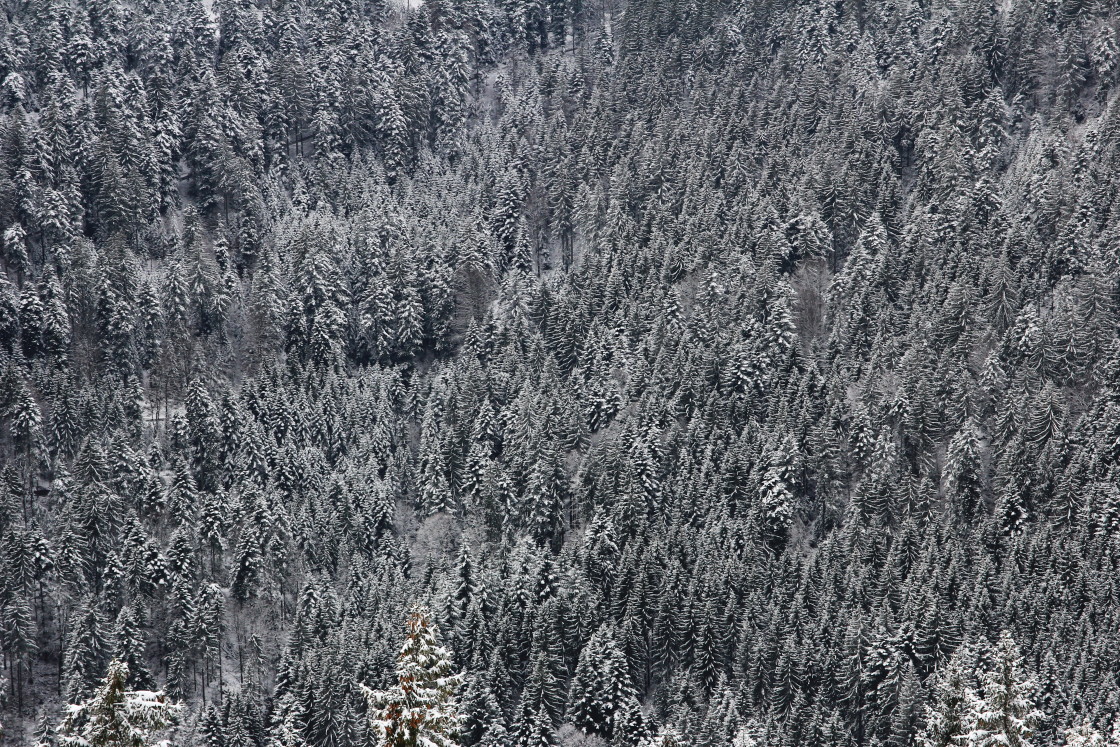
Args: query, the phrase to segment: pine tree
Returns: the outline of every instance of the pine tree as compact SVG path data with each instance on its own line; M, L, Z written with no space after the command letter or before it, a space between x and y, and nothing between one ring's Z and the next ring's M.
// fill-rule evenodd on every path
M141 626L142 622L142 613L139 605L133 603L122 608L117 618L113 633L114 659L128 666L130 682L142 689L150 689L154 687L155 682L146 665L146 644Z
M559 744L551 718L547 710L542 705L535 712L524 710L514 725L513 730L514 739L512 744L518 747L558 747Z
M1114 747L1120 744L1120 722L1114 722L1111 732L1106 735L1095 729L1090 722L1086 721L1075 727L1070 728L1065 731L1064 747Z
M505 734L504 714L486 680L485 671L469 676L462 700L462 712L463 718L460 739L464 747L473 747L483 742L487 735L499 729Z
M967 729L969 683L971 678L970 663L971 649L962 646L937 674L932 694L933 699L926 709L925 727L917 740L920 747L951 747L958 744Z
M65 651L66 694L69 700L77 700L88 695L96 683L97 674L103 665L106 643L103 633L104 624L94 600L89 599L71 617Z
M387 690L375 691L362 686L370 706L371 726L378 740L379 747L455 747L461 719L456 694L463 680L463 674L454 673L450 653L437 643L435 630L428 611L418 607L409 617L405 642L398 656L396 669L397 685Z
M147 747L154 744L155 737L173 724L183 706L169 702L162 692L128 690L126 686L129 674L128 665L114 659L110 664L105 680L89 699L69 706L67 715L60 728L62 735L61 744L73 747Z
M3 653L12 687L15 691L17 708L22 709L24 698L24 681L31 672L30 659L37 649L35 638L35 623L30 606L18 587L24 585L18 583L11 563L5 563L0 558L0 574L3 578L0 582L0 649Z
M991 664L981 673L981 691L969 690L963 737L968 747L992 747L999 744L1005 747L1032 747L1031 739L1044 714L1035 708L1032 699L1037 684L1023 670L1023 662L1017 646L1010 634L1004 631L994 649Z
M617 643L612 629L604 624L591 638L582 650L569 688L567 716L575 725L586 732L610 738L614 732L617 717L636 699L636 691L631 681L629 665Z
M19 306L16 293L5 275L0 274L0 349L11 352L17 343L19 334Z
M10 406L11 426L12 435L16 443L24 446L29 456L31 447L39 433L42 422L42 416L41 411L35 399L27 387L22 386Z
M779 551L784 547L793 523L793 495L795 463L795 456L790 445L785 444L770 451L767 460L767 466L761 480L759 499L757 503L758 519L763 540L772 549Z
M668 726L663 726L656 733L645 738L637 744L641 747L682 747L687 743L677 730ZM745 730L737 735L732 747L754 747L757 743Z
M965 525L971 525L979 515L983 507L983 490L980 455L980 434L975 422L969 422L953 438L948 445L946 471L955 519Z

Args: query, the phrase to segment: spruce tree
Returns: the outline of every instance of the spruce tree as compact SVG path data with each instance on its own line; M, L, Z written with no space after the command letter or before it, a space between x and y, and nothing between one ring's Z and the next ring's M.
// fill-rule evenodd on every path
M1032 747L1031 739L1044 714L1032 704L1036 683L1024 670L1022 657L1015 642L1008 632L1004 631L992 652L991 662L981 674L980 692L969 690L967 701L967 710L962 737L969 747L992 747L997 744L1006 747Z
M363 685L362 689L369 703L371 727L381 747L456 747L461 718L458 708L457 692L463 680L463 675L454 672L450 652L437 644L436 633L429 613L424 608L417 608L410 614L405 641L397 658L396 672L397 684L386 690L374 691Z
M925 717L925 727L917 740L920 747L950 747L958 744L967 730L969 686L972 679L971 664L971 648L961 647L935 676L935 681L932 691L932 702L927 705Z
M60 726L61 744L73 747L145 747L156 744L155 737L173 724L183 706L169 702L162 692L128 690L127 685L129 673L127 664L115 659L110 664L106 678L89 699L69 706L66 718Z

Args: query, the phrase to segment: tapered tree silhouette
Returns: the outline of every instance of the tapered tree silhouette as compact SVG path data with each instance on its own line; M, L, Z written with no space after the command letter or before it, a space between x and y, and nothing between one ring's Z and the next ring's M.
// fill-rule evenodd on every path
M361 686L369 702L371 724L378 738L378 747L456 747L461 718L456 695L463 681L463 674L455 673L449 650L438 644L430 614L425 608L416 608L408 619L408 633L397 660L398 685L380 692Z
M129 665L115 658L110 664L105 680L89 699L81 703L68 705L67 715L61 726L61 744L74 747L145 747L169 744L165 741L153 742L158 734L173 724L182 706L169 701L162 692L148 691L131 691L126 689L129 672Z

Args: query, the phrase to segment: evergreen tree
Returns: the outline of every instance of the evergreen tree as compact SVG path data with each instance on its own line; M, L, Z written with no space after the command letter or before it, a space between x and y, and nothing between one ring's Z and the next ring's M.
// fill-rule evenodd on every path
M405 642L398 656L396 670L397 684L387 690L375 691L362 686L371 708L371 725L379 744L385 747L454 747L461 722L456 694L464 675L455 673L449 652L438 644L429 613L420 607L410 614Z
M971 649L962 646L935 676L936 680L932 692L933 701L926 708L925 727L917 739L921 747L946 747L957 744L968 731L969 688L972 677L971 666Z
M1102 747L1114 745L1120 743L1120 730L1115 723L1110 734L1105 735L1093 728L1090 722L1085 722L1078 726L1067 729L1065 733L1064 746L1069 747Z
M567 717L578 727L588 733L600 735L609 738L614 734L617 720L636 698L636 691L630 679L629 665L617 643L612 629L604 625L594 634L581 651L568 693Z
M998 744L1014 747L1029 747L1036 728L1044 715L1033 705L1032 698L1037 685L1023 670L1023 662L1017 646L1010 634L1004 630L992 653L991 662L981 673L981 691L969 690L965 726L961 736L970 747L987 747Z
M162 692L128 690L126 686L129 674L127 665L114 659L110 664L105 680L89 699L69 706L67 715L60 728L62 745L90 745L94 747L147 747L154 744L155 736L172 725L183 706L169 702Z

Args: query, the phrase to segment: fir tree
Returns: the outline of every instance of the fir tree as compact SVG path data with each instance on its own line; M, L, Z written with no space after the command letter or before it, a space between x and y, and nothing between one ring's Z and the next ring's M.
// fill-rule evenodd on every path
M1031 747L1031 738L1044 715L1033 705L1032 698L1037 685L1023 670L1023 662L1017 646L1010 634L1004 630L992 653L991 662L981 673L981 691L969 690L965 723L961 737L971 747L990 747L994 745L1006 745L1010 747Z
M397 684L389 689L377 691L361 686L369 702L372 729L382 747L455 747L461 719L456 694L463 680L463 674L454 673L450 653L438 645L430 614L420 607L410 614L405 642L398 656L396 670Z
M113 659L103 683L89 699L69 706L67 715L60 728L62 735L61 744L77 747L146 747L156 744L155 737L173 724L183 706L169 702L162 692L128 690L126 686L129 674L127 664Z

